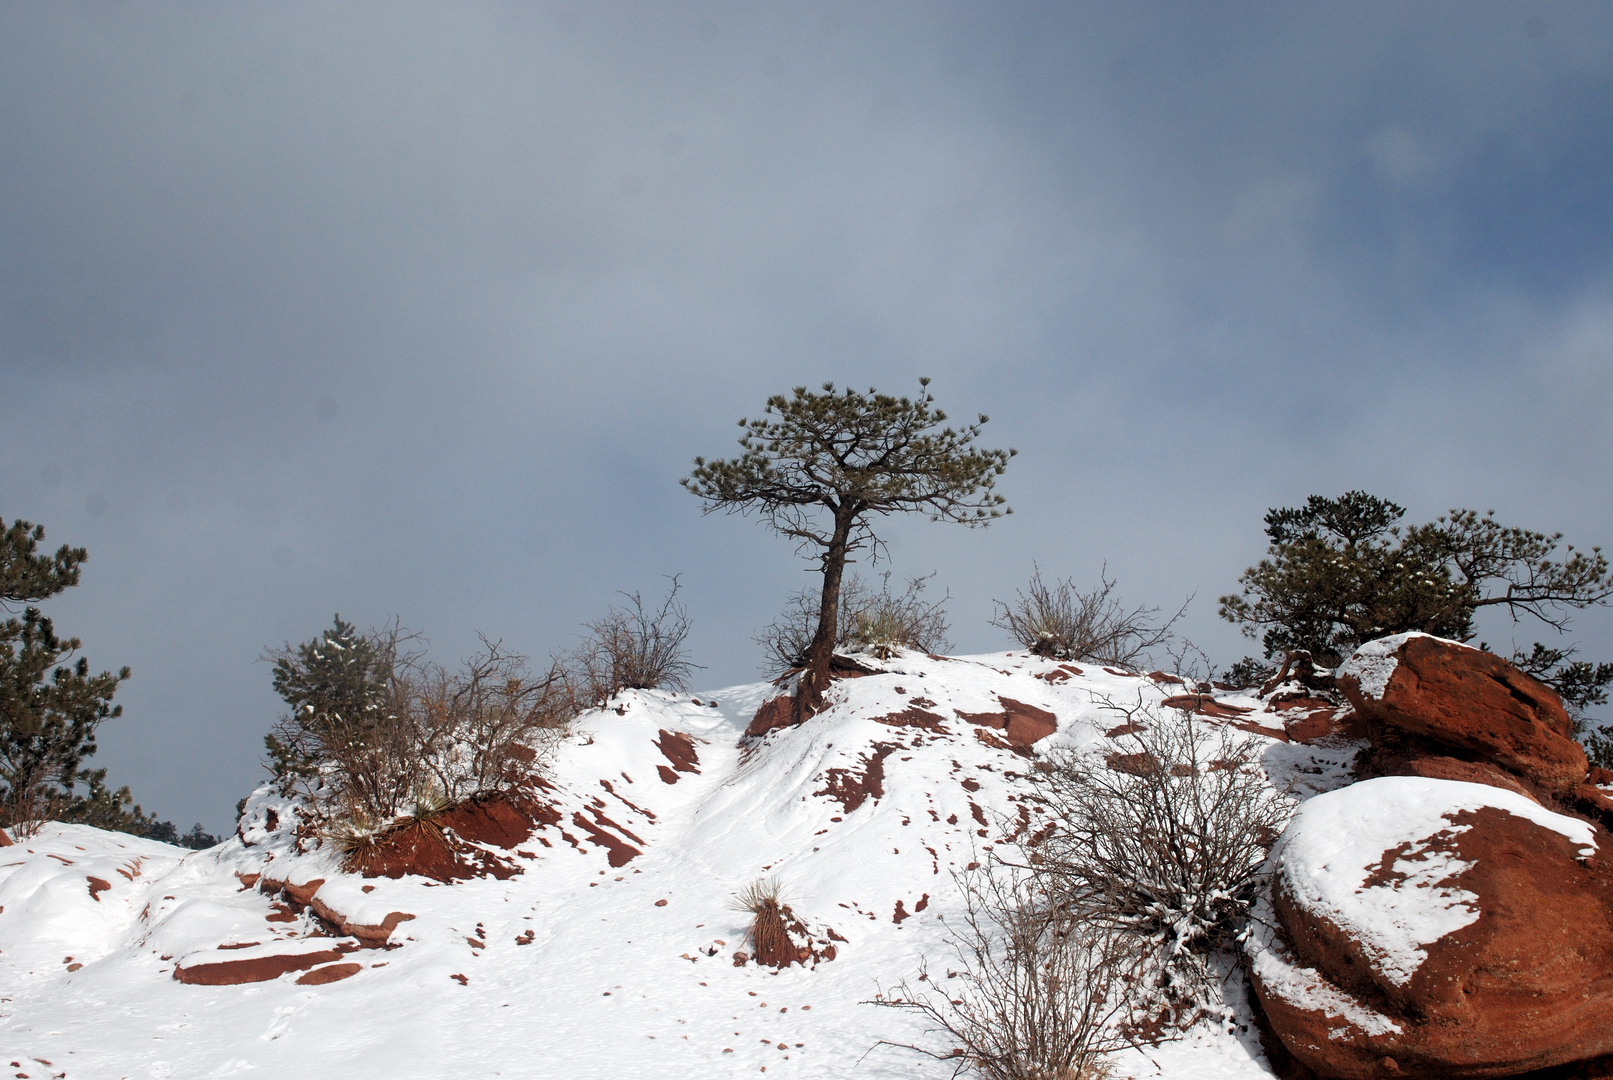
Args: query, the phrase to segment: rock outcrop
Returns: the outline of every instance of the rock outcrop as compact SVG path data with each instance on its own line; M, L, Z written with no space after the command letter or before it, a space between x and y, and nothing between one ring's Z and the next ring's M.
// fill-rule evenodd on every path
M1272 887L1262 902L1248 951L1251 982L1272 1032L1288 1054L1323 1079L1515 1077L1578 1064L1601 1076L1589 1061L1613 1054L1613 839L1601 825L1586 792L1607 798L1593 782L1560 701L1549 689L1491 654L1424 635L1401 635L1364 646L1337 672L1337 686L1365 721L1370 748L1358 760L1361 781L1305 802L1272 853Z
M1556 796L1568 795L1587 778L1588 765L1584 752L1572 739L1570 720L1555 692L1494 654L1422 634L1404 634L1367 644L1340 668L1336 683L1358 712L1367 717L1374 753L1408 762L1421 757L1447 757L1495 765Z

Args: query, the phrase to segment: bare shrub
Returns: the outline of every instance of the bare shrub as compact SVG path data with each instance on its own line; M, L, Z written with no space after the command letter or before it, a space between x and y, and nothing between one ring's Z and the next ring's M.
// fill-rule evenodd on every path
M1067 578L1048 586L1037 567L1025 592L1017 592L1013 604L995 601L996 614L990 625L1007 630L1021 646L1036 655L1059 660L1082 660L1129 669L1145 659L1149 651L1170 641L1173 627L1182 618L1191 596L1173 616L1160 623L1158 607L1141 606L1128 610L1115 594L1116 581L1107 578L1106 564L1097 587L1083 594Z
M848 575L840 585L840 614L835 647L837 652L870 651L884 659L895 646L930 653L942 652L952 647L946 636L950 627L944 609L949 593L931 601L924 594L935 573L910 579L902 594L890 592L890 572L885 574L879 591L874 591L857 574ZM803 590L791 596L777 619L754 638L766 651L763 669L772 676L804 667L819 619L820 596L812 590Z
M1135 1021L1138 957L1132 937L1112 925L1081 919L1034 875L1002 862L958 876L966 903L963 925L955 928L952 944L960 969L940 976L921 964L917 987L906 982L875 999L874 1004L917 1012L933 1025L925 1033L938 1038L941 1047L886 1043L956 1063L955 1076L966 1072L992 1080L1100 1080L1111 1075L1105 1056L1133 1044L1128 1032Z
M673 574L667 595L659 609L646 609L640 593L622 593L629 606L611 607L605 616L586 626L589 632L580 647L572 655L583 699L597 708L625 689L687 689L686 679L699 667L688 660L685 645L691 629L685 608L675 600L680 587L678 576Z
M1135 937L1149 956L1164 1003L1178 1009L1214 1008L1219 981L1208 959L1241 932L1260 886L1266 854L1292 812L1293 799L1272 787L1259 769L1256 739L1187 711L1139 702L1129 707L1106 703L1121 718L1125 753L1055 752L1037 768L1038 796L1056 827L1033 854L1037 876L1059 904L1082 917Z
M753 916L746 934L752 948L752 956L758 964L779 968L787 967L799 960L799 951L789 937L788 926L793 915L784 900L782 887L778 879L774 877L753 882L736 896L736 908Z
M509 791L533 774L576 710L568 683L558 662L541 676L532 674L528 659L483 636L480 648L454 670L432 662L413 648L419 638L394 625L362 636L338 620L336 631L298 650L288 646L267 655L276 662L277 685L293 710L276 724L268 739L272 768L288 789L300 788L332 823L327 834L343 852L362 848L397 828L424 823L456 803Z

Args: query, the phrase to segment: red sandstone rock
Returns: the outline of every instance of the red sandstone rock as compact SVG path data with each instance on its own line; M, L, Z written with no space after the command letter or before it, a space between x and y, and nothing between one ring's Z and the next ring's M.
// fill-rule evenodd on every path
M362 964L352 962L331 964L316 968L299 977L295 982L299 985L322 985L348 978L362 970Z
M1187 694L1168 697L1160 702L1163 707L1177 709L1217 719L1237 719L1253 710L1248 708L1226 704L1217 700L1210 694Z
M291 971L301 971L338 960L342 954L336 949L313 952L273 955L192 964L188 966L176 966L173 977L179 982L190 985L223 986L273 980Z
M1366 671L1362 660L1397 639L1367 645L1341 668L1336 682L1355 709L1366 717L1375 747L1397 735L1451 748L1467 756L1487 759L1559 795L1566 795L1585 780L1588 765L1583 750L1570 738L1570 722L1558 697L1548 688L1495 655L1425 635L1407 635L1378 664L1393 662L1393 670L1380 687Z
M1452 1078L1511 1077L1613 1053L1613 877L1607 864L1579 860L1582 850L1561 834L1493 806L1449 814L1452 826L1469 826L1452 837L1427 839L1468 865L1441 885L1476 895L1477 919L1425 946L1427 956L1403 984L1381 974L1368 952L1346 932L1277 887L1274 898L1280 943L1317 981L1304 993L1264 984L1257 964L1253 984L1268 1021L1287 1051L1325 1080L1364 1080L1377 1077ZM1348 1015L1351 1010L1389 1022L1370 1033ZM1389 851L1380 873L1392 873L1396 851Z
M1052 712L999 695L999 701L1003 705L1006 718L1005 732L1010 742L1027 747L1057 731L1057 718Z
M328 905L320 897L316 896L311 899L309 906L318 917L344 935L356 938L367 948L383 948L388 944L391 934L400 923L415 919L414 914L402 912L389 912L379 925L366 924L354 922Z
M787 695L781 695L765 702L757 711L745 732L746 736L755 737L763 735L770 731L790 726L793 721L793 700Z

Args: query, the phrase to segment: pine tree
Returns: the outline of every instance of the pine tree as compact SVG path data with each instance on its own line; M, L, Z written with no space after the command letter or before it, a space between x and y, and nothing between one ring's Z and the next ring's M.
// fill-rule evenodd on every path
M12 613L22 606L21 616L0 622L0 824L28 828L50 818L72 817L120 828L143 821L138 807L127 811L128 789L110 792L104 787L104 770L83 770L82 763L96 751L95 733L101 722L121 715L121 707L110 704L119 684L130 676L129 668L92 675L86 657L73 658L82 642L57 637L52 621L33 605L77 584L87 551L63 546L52 556L39 552L45 529L20 519L7 527L0 521L0 608ZM89 791L77 795L80 783Z
M1474 617L1485 607L1504 607L1516 620L1526 615L1562 631L1567 625L1567 610L1605 604L1613 592L1613 571L1598 547L1585 554L1569 545L1557 556L1563 534L1548 534L1499 525L1492 514L1457 509L1431 523L1403 529L1396 524L1406 511L1397 504L1356 490L1334 499L1311 495L1303 508L1272 509L1265 517L1269 556L1240 576L1243 593L1220 597L1222 618L1242 624L1247 637L1261 636L1267 657L1280 658L1294 650L1307 650L1321 664L1336 665L1366 640L1414 630L1463 641L1474 637Z
M294 647L287 643L265 657L273 662L272 686L290 708L290 715L264 738L271 771L282 779L314 777L321 762L328 758L332 740L361 739L370 719L380 710L392 672L396 635L364 635L336 613L332 627L313 640Z
M742 456L710 462L698 457L682 485L705 501L705 511L758 512L774 530L816 553L823 576L817 624L796 695L795 716L799 723L820 707L837 638L841 583L846 563L855 551L879 547L869 518L899 512L922 512L934 520L981 527L1011 511L992 487L1015 452L972 447L988 417L958 429L943 427L947 414L935 408L924 378L917 399L891 397L871 389L866 395L825 382L820 395L798 386L790 397L775 395L766 402L763 419L740 420Z

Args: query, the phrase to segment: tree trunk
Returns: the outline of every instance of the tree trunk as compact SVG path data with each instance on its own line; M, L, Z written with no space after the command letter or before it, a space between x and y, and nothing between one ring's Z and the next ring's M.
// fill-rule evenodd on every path
M824 578L817 631L809 648L806 666L800 677L793 709L795 723L802 723L822 708L823 696L830 680L830 667L838 634L838 619L841 584L849 550L848 540L855 517L842 511L836 515L835 529L829 546L822 556Z

